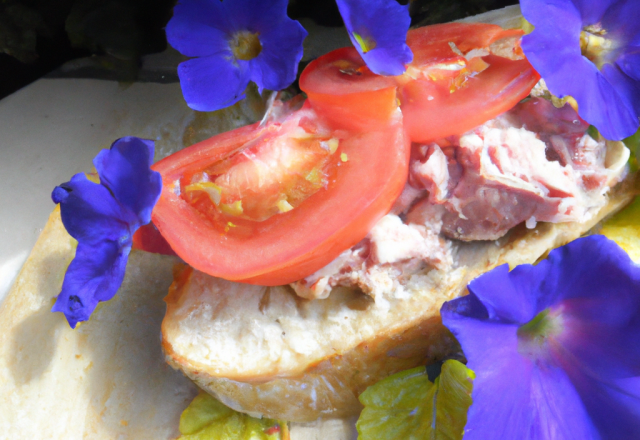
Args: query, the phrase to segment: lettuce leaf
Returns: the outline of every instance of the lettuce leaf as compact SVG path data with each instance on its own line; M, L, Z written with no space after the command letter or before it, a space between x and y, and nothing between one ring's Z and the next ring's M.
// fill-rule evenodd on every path
M409 440L418 439L449 440L462 439L468 409L471 404L471 395L475 374L461 363L454 360L448 360L443 364L441 373L433 383L429 381L425 367L420 367L395 374L368 388L359 398L364 407L356 426L359 433L359 440Z
M624 144L628 147L631 152L629 163L631 171L634 172L638 170L638 158L640 154L640 128L636 133L629 137L623 140Z
M634 262L640 263L640 197L636 197L631 204L608 220L602 225L601 233L614 241L626 251Z
M289 440L289 432L286 422L263 418L259 419L232 410L202 390L183 412L180 419L179 429L181 433L179 440Z

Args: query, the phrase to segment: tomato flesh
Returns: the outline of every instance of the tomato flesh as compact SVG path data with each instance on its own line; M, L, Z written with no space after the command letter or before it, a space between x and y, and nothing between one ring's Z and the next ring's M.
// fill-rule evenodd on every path
M370 71L354 47L348 47L335 50L311 62L301 74L299 82L300 88L305 91L314 109L336 127L347 129L365 130L378 125L387 123L397 108L396 90L397 84L393 78L377 75Z
M453 43L461 52L465 54L474 49L486 48L496 41L513 36L520 36L524 33L520 30L514 29L506 30L497 25L481 23L444 23L418 28L411 30L407 33L407 43L415 55L410 66L424 66L458 57L449 43Z
M400 112L396 111L385 124L368 131L349 131L328 129L312 109L305 107L287 117L285 121L243 127L217 136L183 150L155 164L152 168L161 173L163 180L162 194L153 212L153 221L173 250L191 266L206 273L228 279L266 285L278 285L296 281L318 270L366 236L372 226L389 210L405 184L407 178L410 144L404 133ZM241 157L254 154L258 158L293 142L300 136L299 127L308 125L310 121L319 127L319 139L339 139L338 146L326 161L314 162L312 168L321 169L325 176L324 184L308 194L292 209L270 215L262 221L221 210L205 191L185 191L188 186L200 181L203 172L223 177L238 164L248 163ZM266 197L286 189L295 177L286 177L279 184L266 189ZM229 178L236 190L254 186L250 178L243 187L242 179ZM308 175L307 165L302 166L302 175ZM283 167L281 163L275 167L282 172Z
M462 134L510 109L527 96L540 78L526 59L510 59L502 56L490 55L468 59L461 55L476 50L488 49L493 43L522 35L521 30L504 30L497 25L450 23L420 28L410 31L407 36L407 43L414 51L414 59L408 68L408 74L429 72L401 85L398 92L406 128L413 142L426 142L452 135ZM470 60L485 64L478 73L469 70ZM443 67L440 78L433 79L433 70L438 71L439 66ZM458 71L445 69L456 64L463 68Z
M321 115L344 127L364 127L373 126L386 118L399 102L409 136L413 142L423 142L463 133L511 108L527 95L540 78L525 59L511 59L503 56L489 55L488 49L501 41L514 42L523 32L519 30L505 30L496 25L449 23L419 28L408 32L407 43L415 56L404 75L393 77L383 77L375 75L367 69L362 59L353 48L339 49L319 58L307 66L300 77L300 88L306 92L313 107Z
M453 135L464 133L512 108L522 99L526 97L539 79L526 60L515 61L490 55L484 58L490 66L477 76L466 79L467 84L451 93L449 85L431 81L413 81L402 87L399 91L406 128L413 142L426 142ZM480 82L484 83L480 88L475 85ZM468 103L483 103L478 106Z
M264 221L270 217L295 208L307 198L328 184L329 175L340 159L335 155L341 141L336 137L332 137L332 131L315 123L301 113L299 118L292 116L281 125L271 125L272 130L266 132L246 145L241 153L215 163L198 173L182 180L181 191L194 206L203 206L203 211L211 215L210 210L216 208L228 215L256 221ZM278 135L283 131L287 132L287 136Z

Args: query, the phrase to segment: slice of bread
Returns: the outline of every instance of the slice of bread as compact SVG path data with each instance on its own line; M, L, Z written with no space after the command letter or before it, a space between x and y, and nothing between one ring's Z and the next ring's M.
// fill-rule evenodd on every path
M591 229L603 218L619 210L631 200L634 190L630 177L611 191L608 204L589 220L582 223L541 223L531 231L520 225L498 241L458 243L454 270L444 271L434 269L411 277L403 290L384 296L384 300L376 303L360 292L336 287L327 299L310 301L297 297L289 287L265 287L235 283L211 277L187 267L178 273L166 299L168 306L162 325L163 345L169 363L182 371L200 386L234 409L248 413L295 421L310 421L322 416L343 417L357 413L362 408L356 398L366 387L395 372L460 353L455 341L441 323L438 311L444 302L464 294L469 280L503 263L514 265L535 262L552 249L577 238Z
M177 438L180 414L198 392L196 385L166 364L161 348L160 327L165 311L163 300L171 283L176 258L132 251L124 282L116 297L100 305L89 321L71 330L62 314L49 312L60 289L65 271L75 252L74 240L65 231L56 206L10 292L0 307L0 439L23 440L44 439L67 440L168 440ZM318 421L310 424L290 426L291 440L352 440L356 438L354 419Z
M162 300L172 280L172 270L177 258L132 251L123 285L114 299L100 305L89 321L72 330L61 313L49 312L60 290L65 271L75 252L74 240L65 231L56 207L12 289L0 307L0 438L16 440L25 439L103 440L124 439L172 439L178 436L179 415L198 391L189 380L166 364L162 353L159 332L165 306Z

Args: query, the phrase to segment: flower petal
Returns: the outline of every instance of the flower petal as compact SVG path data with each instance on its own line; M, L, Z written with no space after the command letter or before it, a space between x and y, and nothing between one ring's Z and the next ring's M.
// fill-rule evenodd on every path
M401 75L405 70L405 66L411 62L414 56L408 46L399 49L378 47L366 53L362 53L361 56L371 71L377 74L391 76Z
M588 236L550 252L549 257L535 266L522 265L509 272L502 267L482 276L473 282L468 296L445 303L441 311L443 322L459 340L468 360L468 367L476 372L472 404L468 417L465 440L487 438L514 438L533 439L540 438L571 439L633 438L640 429L640 313L640 267L632 262L628 255L613 242L602 236ZM535 310L547 309L558 327L551 327L539 334L543 339L528 340L518 335L519 325L511 322L520 310L528 310L536 303ZM514 303L524 301L524 306L511 306L505 301L508 294ZM481 280L492 274L486 283Z
M592 0L571 0L579 12L584 26L595 24L601 21L606 10L619 1L620 0L600 0L596 1ZM541 5L539 9L544 9ZM544 2L537 1L539 4ZM564 0L565 3L570 0Z
M640 281L640 267L634 265L628 255L613 241L601 235L592 235L575 240L566 245L551 251L547 259L535 266L525 265L536 269L543 263L549 268L544 272L538 272L532 271L532 276L542 276L546 278L545 288L558 291L556 302L568 299L595 298L602 301L602 305L612 306L618 309L618 304L610 304L610 299L614 298L618 301L640 301L640 296L636 300L634 291L640 293L637 286L632 286L636 281ZM621 317L616 315L613 319L617 321ZM525 266L518 266L514 272ZM606 296L601 292L607 292Z
M508 265L502 265L469 283L469 289L478 299L487 310L487 318L494 321L521 325L531 320L546 307L538 305L537 291L538 283L543 282L542 277L531 277L530 272L535 269L530 266L520 266L510 273ZM528 280L526 286L531 283L537 287L523 288L522 279Z
M257 85L259 89L280 90L289 86L297 78L298 66L303 54L303 41L307 35L306 30L296 21L288 19L278 25L260 34L260 39L263 49L259 55L253 60L249 61L250 77Z
M235 30L248 30L251 32L257 32L261 34L269 28L276 27L287 21L294 21L288 18L287 13L288 0L224 0L223 3L226 7L226 13L234 22Z
M620 69L617 62L615 65L607 64L604 66L602 72L605 77L618 93L622 97L628 101L628 106L635 115L640 115L640 81L635 80ZM631 55L627 61L633 61L633 55ZM638 76L638 73L634 71L634 75ZM636 123L638 119L638 116L636 116Z
M409 5L404 6L392 0L337 0L337 4L352 42L370 69L375 73L383 75L399 75L405 72L405 65L412 61L413 55L410 49L406 44L406 35L410 25L410 18L408 10Z
M611 241L601 236L593 236L577 240L549 256L565 267L566 275L558 277L558 289L573 291L568 300L562 302L563 331L557 339L558 344L553 355L566 371L580 395L602 438L634 438L640 428L640 348L637 342L640 337L640 266L633 264L626 253Z
M522 38L522 48L531 64L545 80L552 93L561 97L570 94L564 90L567 86L565 77L570 73L575 75L574 65L578 64L581 70L578 74L583 74L590 69L583 67L589 61L583 59L580 50L580 35L582 24L578 12L570 1L557 1L549 4L547 8L540 7L536 0L522 0L521 5L523 14L535 27L534 31ZM556 26L552 23L563 23L563 26ZM593 70L597 70L593 64Z
M218 0L182 0L174 7L173 16L167 24L166 31L167 40L172 47L188 57L207 56L229 49L229 43L230 35L233 29L227 17L223 3Z
M550 91L556 96L563 97L568 95L574 97L578 103L578 113L584 120L597 127L604 137L611 140L619 140L634 134L638 125L638 119L634 114L628 103L628 97L623 95L624 91L617 91L593 63L580 55L578 43L574 44L577 50L570 47L558 46L558 41L568 41L572 36L569 32L563 31L553 32L542 26L523 38L522 47L530 62L545 80Z
M110 149L101 151L93 161L100 178L100 184L91 181L82 173L75 175L70 181L55 188L52 194L53 202L60 204L62 221L68 233L78 240L76 254L66 273L62 289L52 310L63 312L73 329L79 321L87 320L99 301L105 301L113 297L121 284L125 271L128 255L132 247L133 235L142 223L148 223L153 208L160 194L162 185L161 176L150 168L153 158L154 142L133 137L118 139Z
M548 260L552 268L546 275L552 288L562 293L559 303L564 329L556 339L560 345L556 353L556 357L577 363L593 372L593 377L602 380L640 376L640 344L636 343L640 336L640 269L616 243L600 235L577 240L551 253Z
M607 73L611 66L605 65L601 74L586 58L580 65L576 64L572 77L575 85L566 87L566 94L574 97L578 103L578 113L586 121L595 126L606 139L613 140L621 140L635 133L638 126L638 118L633 111L630 97L616 84L611 82L615 75ZM583 87L577 86L576 77L582 78ZM567 72L563 72L564 78L558 77L558 81L565 81L568 77Z
M88 180L84 174L80 173L72 177L70 181L55 188L52 194L53 201L60 204L62 221L68 233L80 243L91 244L96 244L106 239L116 241L129 234L128 221L138 221L133 215L122 208L106 187Z
M225 52L206 57L193 59L181 63L178 67L178 72L183 95L189 107L199 111L212 111L224 108L244 99L244 92L249 82L249 75L244 63L235 63L230 52Z
M576 391L562 369L551 366L541 367L516 356L512 356L509 360L501 359L499 367L492 370L489 374L477 375L474 383L473 402L468 413L464 439L468 440L493 438L498 439L521 439L526 440L549 439L562 440L585 439L600 439Z
M605 64L602 70L602 75L616 92L618 99L618 109L621 114L623 105L626 109L626 113L616 116L620 119L615 119L610 122L614 131L618 138L615 138L607 136L607 131L601 131L602 135L607 139L620 140L632 135L637 131L639 125L640 107L640 82L634 80L621 71L617 65ZM614 116L616 112L614 109Z
M634 80L640 83L640 47L629 47L620 55L616 61L617 66L621 69L621 71Z
M579 115L586 121L595 126L605 138L612 140L620 140L636 132L638 125L638 116L633 109L633 96L629 96L629 90L622 85L609 81L612 76L605 73L611 66L606 65L602 74L593 63L581 55L579 37L583 25L593 24L599 21L606 10L613 2L592 2L585 0L576 3L568 0L554 0L550 2L541 2L537 0L523 0L521 3L523 14L536 28L532 33L523 37L522 47L527 57L535 69L541 74L550 90L556 96L563 97L568 95L574 97L578 103ZM561 27L555 23L562 23Z
M587 371L574 365L575 369L566 364L562 367L567 371L573 384L580 395L588 412L602 439L635 439L640 431L640 378L636 377L633 378L603 381L594 379Z
M151 212L160 195L162 187L162 179L159 173L149 169L153 161L154 141L142 139L135 137L124 137L114 142L109 150L102 150L93 161L99 175L101 184L107 187L119 202L137 215L139 225L146 224L151 221Z
M517 326L490 321L488 312L482 312L482 304L473 293L467 296L446 303L441 310L443 322L454 334L461 344L468 360L467 367L476 372L472 397L473 402L470 408L464 436L465 440L494 438L499 439L537 439L541 438L566 439L594 439L592 427L577 393L562 370L551 364L539 365L518 353Z
M111 299L116 293L123 280L127 259L131 246L122 246L117 242L109 240L90 245L79 242L76 252L75 258L70 264L65 275L61 291L52 309L53 312L60 312L64 313L71 327L75 328L78 322L88 320L91 314L99 302Z
M607 32L606 37L612 39L622 45L627 45L634 37L640 33L640 23L638 19L640 16L640 3L636 0L622 0L610 5L607 10L602 14L601 23L603 27ZM599 2L591 2L594 3L601 3Z
M524 40L537 40L545 37L544 43L547 43L546 50L556 50L560 49L569 50L574 53L580 53L579 44L577 46L573 43L579 43L579 38L583 23L580 12L580 8L570 0L550 0L546 1L536 0L521 0L520 4L523 16L535 27L531 37L525 37ZM580 3L600 3L590 0L581 0ZM556 26L555 23L562 23L562 26ZM541 34L533 37L533 33Z

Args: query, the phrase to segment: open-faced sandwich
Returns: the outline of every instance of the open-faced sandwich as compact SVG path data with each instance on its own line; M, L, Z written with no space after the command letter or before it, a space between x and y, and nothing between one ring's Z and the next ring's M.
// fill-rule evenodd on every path
M363 409L359 396L369 387L394 373L450 358L465 360L460 345L440 317L442 304L468 294L468 283L496 267L538 263L551 250L575 240L630 203L637 191L628 148L619 140L637 130L638 121L600 125L591 102L557 97L556 77L544 75L534 43L521 43L524 31L487 24L443 24L410 30L392 57L376 32L365 33L354 15L356 1L339 2L356 48L337 49L308 64L298 82L305 95L282 101L274 98L261 122L212 137L152 164L153 142L134 138L120 139L95 159L98 180L81 174L54 190L52 198L61 205L62 222L79 243L54 307L73 325L87 320L99 302L112 298L121 285L130 248L177 255L181 260L133 251L122 290L130 295L137 319L145 320L145 305L136 301L130 273L158 271L158 290L168 288L163 324L150 319L145 331L160 333L166 361L228 407L253 416L295 422L355 416ZM259 58L270 56L269 31L252 29L229 43L241 77L243 61L257 61L246 68L255 76ZM193 389L167 369L149 385L163 391L149 396L162 402L161 418L192 397ZM202 55L186 44L190 24L201 26L197 2L181 1L167 30L177 48L189 56ZM204 107L209 96L193 98L205 80L190 60L183 65L181 81L188 101L196 108ZM222 14L231 0L217 4L202 2L204 9ZM74 333L95 324L110 302ZM213 99L214 105L238 101L238 94ZM66 240L56 218L55 240ZM257 84L273 84L261 69ZM17 303L10 301L0 311L5 317ZM62 284L62 260L53 269ZM154 438L165 437L170 430L159 430ZM133 351L125 362L136 362Z

